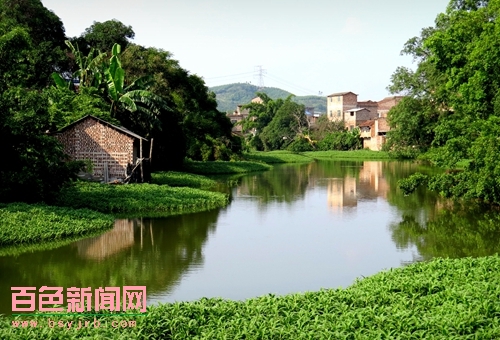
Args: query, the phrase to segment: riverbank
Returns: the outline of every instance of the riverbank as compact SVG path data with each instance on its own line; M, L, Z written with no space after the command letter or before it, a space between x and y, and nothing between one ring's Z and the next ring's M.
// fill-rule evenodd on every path
M260 152L255 152L247 153L243 154L243 158L251 161L255 161L262 162L267 164L290 163L307 163L315 160L311 157L306 156L300 153L293 153L295 152L276 150L278 151Z
M184 164L184 171L190 173L207 175L210 174L232 174L252 172L263 171L269 170L273 167L264 163L248 161L205 161L207 162L199 161L186 161Z
M12 321L28 320L27 317L0 317L0 338L11 339L39 338L52 339L100 338L147 339L307 339L349 338L364 339L393 338L409 339L414 338L437 338L441 339L464 338L492 339L500 337L500 306L497 302L500 291L500 256L481 257L483 258L437 259L427 263L416 263L405 267L382 272L361 280L347 289L333 289L282 296L269 295L244 301L234 301L218 299L202 299L198 301L150 306L145 316L114 317L99 316L102 327L72 328L48 327L47 317L39 316L29 318L38 322L38 327L14 327ZM115 320L129 320L137 322L135 327L114 328L110 325ZM68 322L76 319L83 320L83 313L77 316L50 316L51 320ZM94 315L86 319L94 322Z

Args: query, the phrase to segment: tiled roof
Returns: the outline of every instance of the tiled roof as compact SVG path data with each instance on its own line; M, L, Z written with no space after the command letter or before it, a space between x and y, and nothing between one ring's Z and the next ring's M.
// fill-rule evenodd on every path
M343 96L347 94L353 94L357 96L358 95L354 93L349 91L350 92L344 92L334 93L327 96L327 97L338 96Z
M360 127L372 127L374 125L375 121L373 120L370 120L366 121L358 125Z

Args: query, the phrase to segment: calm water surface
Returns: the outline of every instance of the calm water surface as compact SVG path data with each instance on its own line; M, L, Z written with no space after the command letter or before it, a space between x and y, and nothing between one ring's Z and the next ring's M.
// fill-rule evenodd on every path
M437 257L482 256L497 253L500 248L500 213L468 204L457 206L423 190L405 198L397 187L397 180L416 171L433 171L411 163L362 161L325 161L303 165L280 165L270 171L231 178L234 187L221 186L220 190L231 193L232 202L224 209L159 219L139 219L117 220L114 229L97 237L85 239L51 250L0 257L0 313L11 314L11 286L103 287L108 286L147 285L148 303L193 300L203 297L220 297L241 300L270 293L283 294L349 286L358 278L369 276L383 270Z

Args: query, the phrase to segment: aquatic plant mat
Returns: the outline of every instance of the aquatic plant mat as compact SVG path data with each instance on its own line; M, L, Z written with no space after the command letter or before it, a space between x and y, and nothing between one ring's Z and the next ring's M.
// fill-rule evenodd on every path
M217 299L203 299L193 302L157 305L149 308L146 316L97 317L103 326L98 328L90 327L78 329L65 327L47 327L49 317L0 317L0 339L233 339L441 339L500 339L500 256L454 259L437 259L427 263L417 263L406 267L383 272L359 281L349 288L280 296L269 295L244 301L232 301ZM115 320L132 320L137 322L135 327L114 328L110 325ZM53 320L72 321L83 320L83 315L73 316L49 316ZM24 320L36 320L39 326L31 327L27 322L25 327L12 323ZM93 316L86 319L94 321Z
M217 182L207 177L201 175L185 173L181 172L169 171L167 172L159 172L151 174L152 178L151 183L161 185L167 185L175 187L188 187L204 189L208 189L216 186Z
M278 150L279 151L260 152L256 152L246 153L242 156L246 159L250 161L256 161L263 162L268 164L281 163L308 163L314 161L313 157L309 157L302 154L288 151L284 151Z
M184 163L184 171L199 174L221 174L244 173L257 171L261 171L270 170L272 167L269 165L257 162L243 161L209 161L205 162L199 161L188 161Z
M387 160L392 159L387 152L379 151L364 150L342 151L336 151L332 150L330 151L314 151L302 152L301 154L305 156L320 160L345 160L349 159L358 160Z
M62 191L57 204L74 208L86 208L105 213L110 213L122 216L129 214L133 216L153 217L166 216L174 214L204 211L226 206L229 200L227 195L220 193L185 187L171 187L166 185L146 184L111 185L85 182L78 182L73 186L66 188Z
M23 203L0 204L0 255L5 246L22 245L29 248L29 244L44 242L52 242L69 238L75 238L87 236L94 232L112 228L114 219L110 216L97 212L86 209L74 209L42 205L30 205Z

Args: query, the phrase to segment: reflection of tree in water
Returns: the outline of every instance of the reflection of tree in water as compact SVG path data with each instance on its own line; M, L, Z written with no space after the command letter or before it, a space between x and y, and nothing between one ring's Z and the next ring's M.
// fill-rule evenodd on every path
M170 217L169 218L119 221L114 229L100 236L79 241L67 246L47 251L22 254L16 257L10 256L0 258L0 313L11 313L11 286L34 286L38 288L42 286L87 287L138 285L146 285L148 294L172 290L189 268L201 265L203 261L202 248L210 232L215 230L219 210Z
M419 221L418 216L405 214L401 222L392 224L390 228L393 234L392 238L399 248L406 249L415 245L419 252L422 260L427 260L437 257L444 257L457 258L471 256L475 257L491 255L500 252L500 215L497 210L468 202L445 207L440 201L435 207L433 217L425 221Z
M290 203L304 197L305 192L308 186L310 174L313 164L289 164L276 166L275 169L261 173L246 176L242 178L240 184L237 189L237 195L249 195L258 197L260 203L277 202L285 202Z

